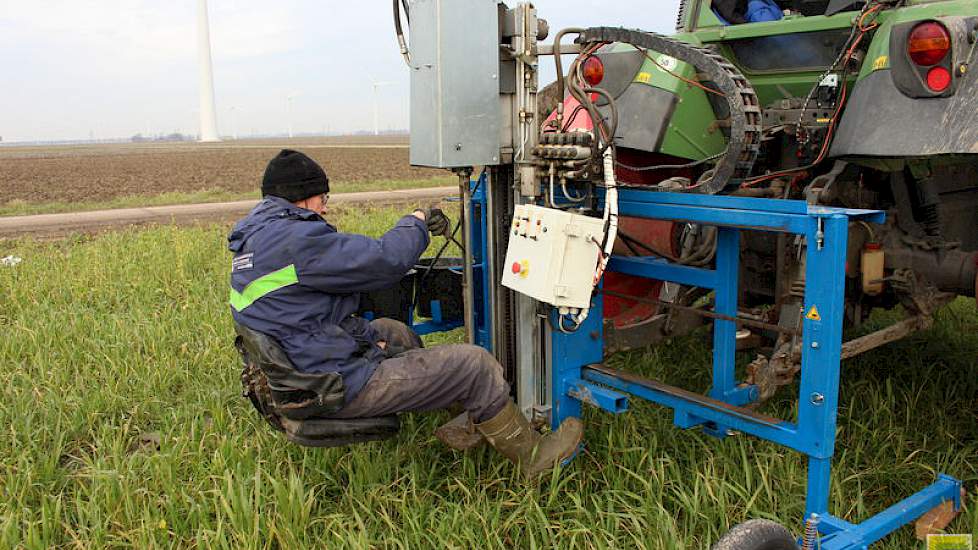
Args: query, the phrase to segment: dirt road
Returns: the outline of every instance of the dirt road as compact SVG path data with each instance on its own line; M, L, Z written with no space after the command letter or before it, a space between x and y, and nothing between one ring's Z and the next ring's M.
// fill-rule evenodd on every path
M54 238L73 233L90 233L125 227L158 224L175 224L182 225L198 223L228 222L243 216L255 205L255 200L234 202L121 209L61 214L49 214L29 216L0 217L0 239L30 235L40 238ZM398 204L431 202L457 194L457 187L438 187L421 189L337 194L331 196L330 207L359 206L380 206Z

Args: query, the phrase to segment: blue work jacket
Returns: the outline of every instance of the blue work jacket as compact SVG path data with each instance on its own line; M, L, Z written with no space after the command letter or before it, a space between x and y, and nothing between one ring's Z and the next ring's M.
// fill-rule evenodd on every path
M426 224L414 216L406 216L379 239L339 232L316 213L296 206L281 198L270 196L264 198L246 217L237 223L228 238L229 248L234 255L230 279L232 316L238 323L276 339L298 371L314 373L339 372L343 378L347 404L362 389L385 354L377 345L378 336L366 320L355 315L359 308L360 293L392 286L411 270L430 242Z

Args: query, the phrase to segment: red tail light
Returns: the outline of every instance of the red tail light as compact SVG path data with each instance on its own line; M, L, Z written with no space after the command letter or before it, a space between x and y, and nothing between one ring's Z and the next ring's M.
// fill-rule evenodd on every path
M927 74L927 84L929 88L935 92L943 92L949 87L952 81L952 77L950 71L944 67L932 67Z
M908 52L913 62L921 66L932 66L942 61L947 55L951 47L951 39L947 30L942 24L932 21L919 24L913 28L908 39Z
M596 86L602 82L605 72L605 68L601 59L595 56L590 56L585 61L582 68L585 81L591 86Z

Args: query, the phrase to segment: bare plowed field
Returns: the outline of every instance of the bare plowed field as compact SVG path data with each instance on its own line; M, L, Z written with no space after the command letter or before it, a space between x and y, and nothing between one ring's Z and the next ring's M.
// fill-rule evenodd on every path
M169 192L189 192L219 190L237 193L251 192L257 189L266 164L283 146L267 142L235 142L215 145L180 144L166 145L110 145L75 147L21 147L0 148L0 206L12 201L34 203L94 202L135 195L151 196ZM448 175L443 171L412 168L408 162L408 149L397 142L382 142L375 145L358 142L322 141L298 143L286 146L302 150L327 168L334 192L355 191L357 182L388 180L419 180Z

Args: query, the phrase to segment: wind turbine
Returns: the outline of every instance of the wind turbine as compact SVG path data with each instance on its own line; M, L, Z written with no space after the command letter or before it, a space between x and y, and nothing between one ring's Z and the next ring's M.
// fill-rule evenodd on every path
M379 81L377 82L373 82L373 104L374 126L374 135L379 137L379 106L378 91L380 87L397 84L395 82L387 81Z
M238 136L236 118L235 114L237 110L235 106L229 107L229 111L231 122L232 135L232 139L236 141L238 140Z
M215 142L220 141L217 128L216 109L209 30L207 0L198 0L198 53L200 108L200 142Z
M287 112L288 132L288 136L290 139L293 138L292 106L294 99L300 94L296 93L293 93L288 95L286 99L287 103Z

